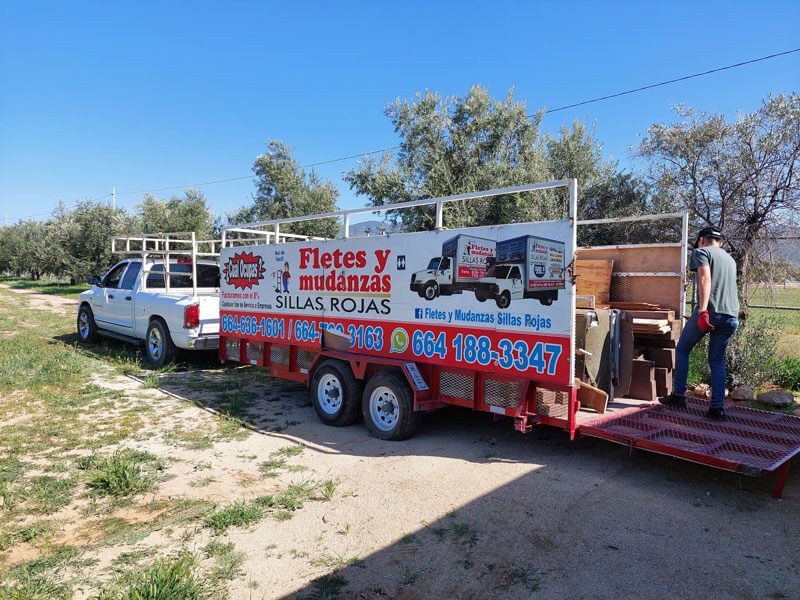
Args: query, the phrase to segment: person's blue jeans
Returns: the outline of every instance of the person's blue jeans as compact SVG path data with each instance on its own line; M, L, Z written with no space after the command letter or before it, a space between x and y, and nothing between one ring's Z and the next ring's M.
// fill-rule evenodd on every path
M723 407L725 394L727 372L725 362L726 349L730 338L738 328L738 319L734 316L709 311L710 322L716 328L710 334L708 361L711 373L712 387L711 407L718 408ZM697 324L697 314L695 310L685 325L676 347L676 366L673 378L673 394L677 396L685 396L687 385L690 352L705 334L699 328Z

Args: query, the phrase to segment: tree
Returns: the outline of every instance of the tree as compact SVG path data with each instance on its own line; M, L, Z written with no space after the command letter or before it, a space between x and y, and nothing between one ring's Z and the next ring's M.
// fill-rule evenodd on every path
M437 197L541 181L548 178L548 168L543 141L539 133L540 114L529 118L525 102L516 100L511 90L503 100L492 99L486 89L474 85L464 97L446 97L431 91L416 94L414 102L396 100L384 110L401 140L395 162L388 153L377 159L367 158L344 176L356 194L367 196L371 205L378 206L415 199ZM505 196L469 203L467 211L463 203L447 203L444 208L445 223L450 228L551 217L559 211L553 194ZM387 216L406 230L431 229L435 223L434 207L420 207Z
M689 211L696 227L711 225L719 227L725 235L739 270L739 281L746 299L753 269L761 259L759 247L790 221L800 205L800 97L793 93L767 98L756 112L739 116L734 122L729 122L721 115L699 113L691 108L677 108L680 120L673 124L654 124L639 148L639 153L650 161L651 175L664 193L671 196Z
M173 196L166 200L159 199L150 194L145 194L142 203L137 206L137 214L143 233L176 232L195 232L198 239L207 239L212 236L213 224L213 216L208 207L206 199L202 192L189 187L182 196Z
M132 217L123 209L83 200L70 213L70 222L63 249L71 259L69 274L73 281L80 281L90 274L101 274L120 258L111 254L111 237L135 233L137 228L136 219Z
M270 140L267 146L267 152L257 157L252 168L257 178L257 192L251 205L243 207L229 218L229 222L234 224L291 217L335 211L339 193L332 182L321 179L313 170L308 174L296 161L292 148L277 140ZM313 236L335 237L339 231L340 223L335 219L327 219L288 224L280 228L282 232Z

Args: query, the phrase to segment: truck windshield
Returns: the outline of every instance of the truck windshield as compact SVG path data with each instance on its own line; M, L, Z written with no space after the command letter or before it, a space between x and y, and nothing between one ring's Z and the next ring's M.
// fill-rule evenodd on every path
M219 287L220 275L218 265L197 264L197 287L206 288L214 288ZM191 274L193 265L184 263L172 263L170 266L170 288L192 288L192 276L177 275L181 273ZM165 287L164 282L164 264L157 264L152 266L150 273L147 277L147 288L162 289Z
M509 277L509 272L512 267L511 265L496 265L489 268L486 274L486 277L492 277L498 279L505 279Z
M435 270L439 269L440 261L441 263L441 257L436 257L431 259L428 265L427 269L430 270Z

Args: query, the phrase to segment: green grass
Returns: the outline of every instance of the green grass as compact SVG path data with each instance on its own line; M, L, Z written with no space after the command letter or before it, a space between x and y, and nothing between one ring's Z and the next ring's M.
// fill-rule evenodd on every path
M70 479L65 479L48 476L40 476L32 479L27 492L28 505L34 513L51 514L66 506L70 503L75 482Z
M34 331L23 331L12 337L0 338L0 391L21 390L39 390L46 386L52 386L64 390L81 383L87 378L93 368L91 361L72 348L59 343L54 343Z
M215 511L206 517L205 522L216 534L220 534L232 527L239 527L248 526L258 522L264 517L264 509L258 504L251 504L241 501L221 509Z
M100 594L99 600L205 600L213 597L215 591L196 571L196 559L190 555L185 554L178 557L173 557L157 560L148 566L124 575Z
M779 361L777 369L778 374L776 383L783 388L795 391L800 390L800 357L785 357Z
M234 542L224 543L217 540L212 540L205 548L206 556L214 560L216 564L209 574L209 578L213 580L232 580L237 578L243 573L241 568L247 556L244 552L236 551Z
M0 276L0 283L4 284L16 289L25 289L44 294L55 295L71 299L77 299L80 293L90 288L89 284L71 284L66 280L58 279L54 280L48 279L43 279L35 281L27 278L21 278Z
M43 577L27 577L13 585L0 587L0 600L60 600L72 597L68 587L49 578Z
M112 456L92 455L80 460L79 467L87 472L86 480L88 485L97 495L114 496L126 496L147 491L151 489L155 483L155 472L164 469L163 465L159 459L150 453L131 450L116 451Z

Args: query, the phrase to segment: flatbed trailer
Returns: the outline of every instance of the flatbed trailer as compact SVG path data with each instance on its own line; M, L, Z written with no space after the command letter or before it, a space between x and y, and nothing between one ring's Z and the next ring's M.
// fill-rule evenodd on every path
M349 238L350 216L377 210L373 207L246 224L223 229L221 261L223 277L220 305L220 359L267 368L272 376L310 386L313 406L323 422L336 426L348 425L363 417L371 434L383 439L400 440L412 435L422 413L452 405L512 419L516 431L527 432L539 424L563 429L573 439L580 436L600 438L628 446L750 476L777 471L774 497L781 495L791 459L800 452L800 418L729 405L727 423L715 423L702 417L703 402L691 401L688 409L667 408L657 403L613 397L604 415L582 408L574 375L576 295L573 265L576 257L615 256L621 264L638 265L635 270L614 272L614 281L625 290L645 289L663 297L662 303L683 315L688 243L688 215L679 213L576 222L577 180L571 179L388 205L380 210L394 210L429 205L436 208L436 233L451 236L461 231L443 231L443 207L445 203L564 188L569 193L568 216L562 221L462 230L467 234L502 239L546 232L564 242L567 260L565 293L551 306L537 308L536 314L520 313L476 330L471 323L450 326L425 321L426 314L439 319L438 311L408 304L400 294L397 313L380 314L380 307L390 307L410 251L389 252L404 247L404 234L366 238ZM576 248L577 225L670 219L681 221L681 243ZM335 241L283 233L280 227L295 221L341 218L343 237ZM330 283L349 273L324 270L335 263L352 270L371 268L376 274L375 293L335 292ZM353 306L374 302L373 311L359 317L340 314L346 297ZM291 295L292 276L307 289L318 282L320 296ZM465 336L477 339L472 350L486 354L486 360L465 360ZM264 276L277 264L291 275L276 286ZM424 236L406 247L419 247L420 256L430 255ZM559 324L552 333L538 331L550 319ZM310 275L295 270L303 264L316 270ZM556 403L544 404L543 393L556 397ZM373 249L378 259L373 268L368 260ZM648 248L652 255L641 258Z

